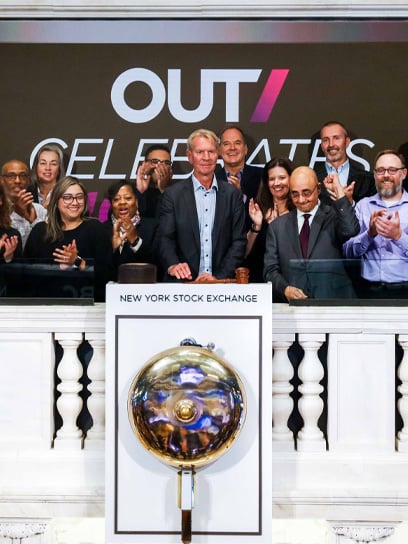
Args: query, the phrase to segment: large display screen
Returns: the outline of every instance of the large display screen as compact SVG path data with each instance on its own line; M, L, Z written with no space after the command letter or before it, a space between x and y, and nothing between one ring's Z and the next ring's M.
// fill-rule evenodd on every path
M408 46L408 22L403 21L177 20L80 20L4 21L0 22L0 49L3 75L0 90L2 144L0 150L0 163L16 158L31 163L38 148L46 142L57 141L65 150L67 171L84 181L90 193L93 214L104 220L107 208L104 198L107 187L117 179L133 178L147 147L154 142L167 143L171 149L176 178L189 176L190 169L185 157L185 140L194 129L202 127L218 131L227 123L238 123L248 135L249 163L261 165L274 156L289 156L297 166L322 160L318 139L320 126L329 120L339 120L348 127L351 137L349 155L369 171L377 151L386 148L406 149L408 145L405 114Z

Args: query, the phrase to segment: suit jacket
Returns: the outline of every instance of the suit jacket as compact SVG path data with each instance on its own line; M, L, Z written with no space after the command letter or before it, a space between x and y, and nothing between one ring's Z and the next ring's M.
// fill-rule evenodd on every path
M165 190L162 195L156 248L156 258L165 272L172 265L182 262L188 262L194 280L198 276L200 260L200 238L199 225L192 179L191 179L183 180ZM246 244L246 235L244 225L244 211L241 193L230 184L219 180L216 198L216 206L212 237L212 274L218 279L235 277L235 269L242 265ZM173 281L171 277L166 274L164 280Z
M355 203L367 196L371 196L377 193L375 185L375 181L372 173L366 171L355 161L349 159L349 175L347 181L347 186L351 184L353 180L355 183L353 194L353 199ZM326 188L323 183L324 178L327 176L327 170L324 162L319 162L315 164L314 169L317 175L318 179L322 186L321 188L320 199L322 203L331 205L333 201L331 200Z
M354 296L351 280L348 275L343 261L342 248L342 243L359 232L359 224L353 208L345 196L329 206L324 204L320 205L312 222L308 246L307 259L303 259L300 246L296 209L272 221L268 227L264 265L264 279L273 283L274 302L285 302L284 290L288 286L294 286L302 289L309 298L349 298Z
M241 190L243 197L245 212L245 221L246 231L250 228L252 221L249 215L249 200L256 197L262 176L262 168L246 164L245 163L241 178ZM217 181L222 180L228 182L227 175L225 169L219 165L218 165L215 171Z

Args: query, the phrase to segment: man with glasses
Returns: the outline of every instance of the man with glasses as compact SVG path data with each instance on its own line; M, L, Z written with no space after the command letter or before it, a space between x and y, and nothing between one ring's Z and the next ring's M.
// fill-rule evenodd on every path
M32 229L35 224L46 219L47 215L47 210L39 204L34 202L33 194L27 189L30 179L28 166L24 162L17 160L12 160L7 162L2 166L1 175L10 199L12 203L11 224L13 228L17 229L20 233L22 240L23 248Z
M359 231L359 224L353 209L336 174L331 176L325 182L335 198L330 206L319 202L321 188L315 173L310 167L298 167L291 174L289 184L290 193L295 209L271 222L268 227L264 265L264 279L272 282L274 302L285 302L297 299L317 298L321 299L350 298L354 296L353 286L342 261L342 243Z
M374 196L364 198L356 204L356 213L360 223L360 232L344 244L344 254L350 258L361 258L361 274L363 281L361 296L372 298L408 298L408 195L401 185L408 172L402 156L395 150L389 149L379 152L375 161L374 175L377 192Z
M173 175L170 149L165 144L154 144L147 148L144 161L138 167L136 179L136 185L138 200L138 205L141 216L148 217L157 217L161 194L166 188L172 184L172 179Z
M314 168L319 181L323 183L320 200L327 204L331 204L333 197L326 190L324 181L327 176L333 174L337 174L346 195L352 203L356 203L363 198L375 194L375 185L373 175L362 168L360 164L355 161L348 158L346 151L350 143L350 139L346 127L341 123L337 121L329 121L320 128L321 148L326 159L325 162L316 162Z

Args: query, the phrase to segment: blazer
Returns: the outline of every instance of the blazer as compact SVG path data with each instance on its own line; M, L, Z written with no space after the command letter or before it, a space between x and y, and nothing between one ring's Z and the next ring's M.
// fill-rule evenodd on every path
M347 181L347 186L351 184L355 180L355 184L353 194L353 199L355 203L367 196L371 196L377 193L374 177L372 173L368 172L361 168L360 164L355 161L349 159L349 175ZM319 162L315 164L314 169L317 175L319 182L321 182L321 188L320 199L322 203L331 205L333 201L331 199L323 182L324 179L327 175L326 167L324 162Z
M192 179L182 180L165 190L162 195L156 244L155 248L157 261L165 272L164 281L175 281L167 273L168 268L172 265L182 262L188 262L194 280L198 276L200 260L200 232ZM246 246L246 234L244 226L244 210L241 193L234 186L219 180L216 198L216 206L212 237L212 274L218 279L235 278L235 269L242 265Z
M284 293L287 286L294 286L302 289L309 298L350 298L354 296L352 284L343 261L342 243L359 232L359 224L353 208L345 196L330 205L320 204L315 216L311 224L310 236L308 246L307 259L303 259L300 246L296 209L279 217L270 223L268 227L264 265L264 279L273 283L274 302L287 302Z
M256 198L262 175L262 168L246 164L245 163L241 178L241 191L242 193L245 211L245 221L246 231L250 228L252 221L249 215L249 202L251 198ZM228 182L227 175L224 167L218 165L215 171L217 181L224 180L222 181Z

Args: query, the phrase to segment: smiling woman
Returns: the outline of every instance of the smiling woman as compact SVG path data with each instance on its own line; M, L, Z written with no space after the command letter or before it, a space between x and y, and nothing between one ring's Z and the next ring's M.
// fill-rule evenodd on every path
M107 197L111 205L109 214L109 218L104 224L106 231L111 238L113 253L113 260L117 276L118 269L120 265L130 263L148 263L153 264L153 243L157 220L151 217L145 217L141 218L138 208L138 201L136 188L135 184L124 180L115 183L110 186L108 190Z
M108 234L100 222L96 219L88 217L88 200L85 188L75 177L67 176L56 185L51 195L48 211L48 217L47 222L38 223L33 229L27 241L24 252L25 258L49 260L58 265L60 270L86 272L93 264L94 288L94 297L96 301L103 301L105 297L105 284L113 278L112 252ZM63 289L59 295L63 297Z

